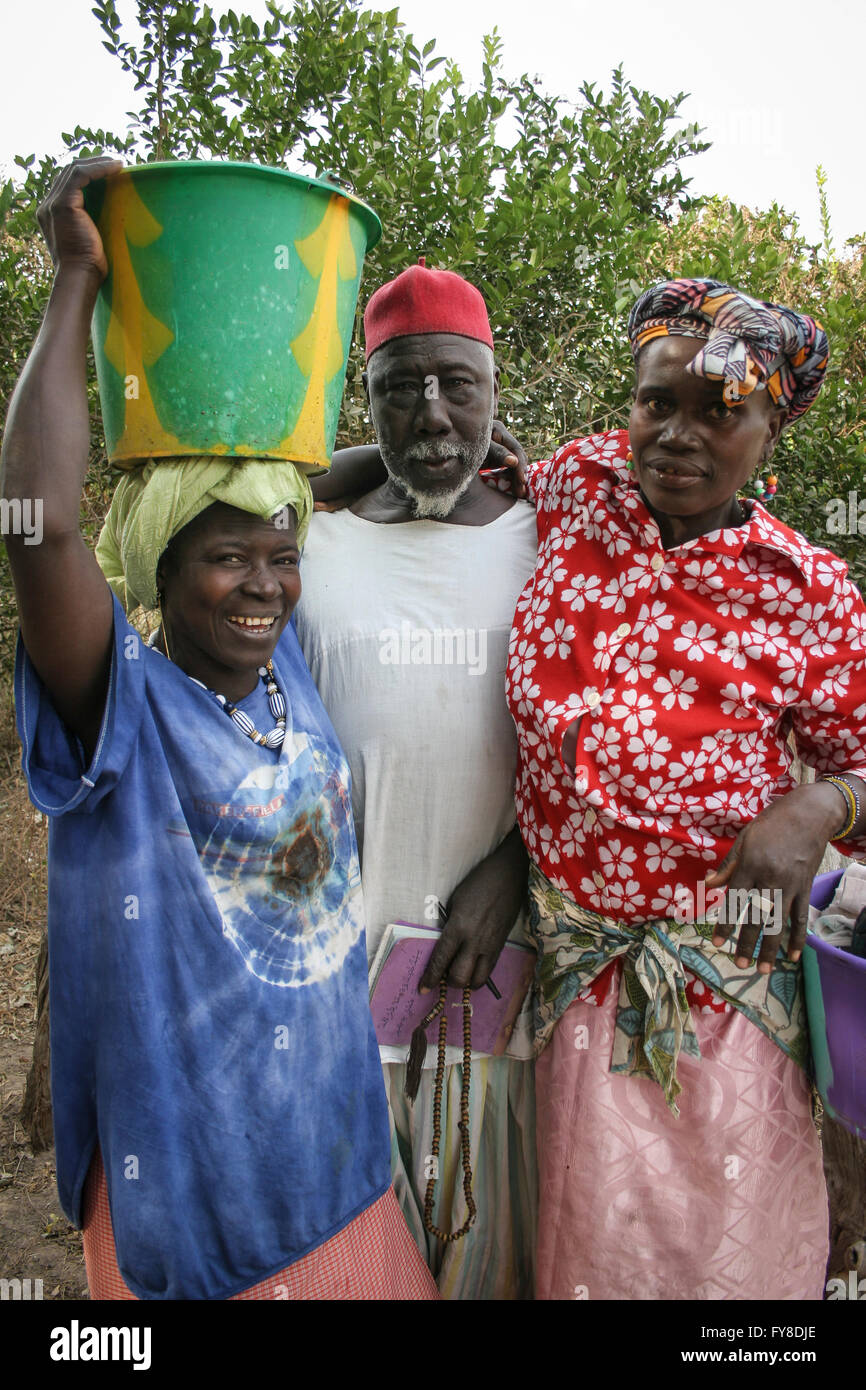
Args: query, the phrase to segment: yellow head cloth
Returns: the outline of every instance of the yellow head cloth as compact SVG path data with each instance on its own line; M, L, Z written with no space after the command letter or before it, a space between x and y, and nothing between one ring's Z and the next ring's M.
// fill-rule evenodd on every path
M154 460L125 475L118 485L96 547L96 558L106 578L129 614L140 605L148 610L157 608L156 572L158 561L169 541L208 506L219 502L268 519L288 505L297 514L297 540L303 544L314 507L308 481L292 463L254 458L240 461L223 455Z

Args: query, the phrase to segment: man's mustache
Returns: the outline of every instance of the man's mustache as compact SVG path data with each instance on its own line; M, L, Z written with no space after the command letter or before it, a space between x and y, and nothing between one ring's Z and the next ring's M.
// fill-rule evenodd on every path
M401 456L406 461L443 461L449 458L454 457L466 462L473 453L475 445L472 441L462 441L457 444L448 444L442 441L431 440L410 446Z

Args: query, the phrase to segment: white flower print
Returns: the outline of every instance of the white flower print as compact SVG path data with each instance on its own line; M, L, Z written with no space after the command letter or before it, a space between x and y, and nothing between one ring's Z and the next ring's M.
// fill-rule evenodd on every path
M636 850L631 846L623 846L619 839L610 839L599 845L598 854L600 864L605 876L614 873L623 878L628 878L631 872L630 866L637 858Z
M519 680L532 672L536 664L537 649L535 645L524 638L516 644L509 663L514 679Z
M548 539L551 551L557 552L561 550L568 551L575 545L582 530L585 518L581 511L571 515L564 515L560 524L551 528Z
M546 644L544 648L544 658L549 659L556 654L563 660L569 656L572 644L576 635L576 629L570 625L563 619L557 618L541 632L540 641Z
M818 623L824 618L827 612L827 606L823 604L813 604L805 603L798 606L797 615L790 624L790 632L796 637L816 628Z
M558 723L564 718L582 715L588 709L587 697L594 688L586 686L581 693L571 693L565 701L560 703L550 702L545 702L545 715L552 722Z
M547 625L548 621L547 613L550 605L550 599L536 596L533 601L531 610L532 614L530 621L530 626L535 629L538 630Z
M600 602L601 609L613 609L614 613L621 613L626 611L626 598L631 596L634 591L633 586L628 581L627 573L623 570L614 578L609 581L606 587L605 593Z
M648 842L645 852L645 864L649 873L655 875L661 873L668 874L676 868L676 859L682 856L685 851L683 846L675 844L671 839L664 838L658 843Z
M639 642L627 643L622 652L616 657L614 669L617 674L622 674L626 683L634 683L638 681L649 681L655 671L656 650L652 647L641 647Z
M533 778L538 784L542 795L553 805L558 805L563 798L558 784L558 780L550 768L537 770Z
M579 893L588 900L593 907L598 911L601 906L599 895L599 890L594 881L585 876L581 881Z
M680 752L680 761L669 763L669 773L676 780L680 780L684 785L688 785L695 781L702 781L705 775L707 759L705 753L685 749Z
M567 858L572 858L577 854L582 854L586 843L587 837L582 827L571 817L568 821L564 822L560 834L560 848L563 855Z
M554 830L551 826L546 824L540 827L539 836L539 849L542 855L544 855L550 863L558 863L560 857Z
M667 737L651 727L641 731L640 736L631 737L627 746L629 752L635 754L634 765L640 772L650 768L656 770L664 766L672 747Z
M614 459L620 452L620 447L616 436L609 433L602 433L591 436L589 441L595 454L604 459Z
M805 654L801 648L790 646L779 653L777 664L778 666L779 678L783 683L788 684L800 679L805 673L807 663Z
M866 612L857 610L850 614L846 614L849 620L849 625L846 631L844 639L846 643L853 646L858 645L866 648Z
M641 695L636 690L628 689L622 692L622 704L613 706L611 710L612 718L622 721L624 732L635 735L641 727L646 727L655 720L656 716L651 697L647 695Z
M802 603L803 597L802 590L796 586L793 579L785 575L777 575L769 582L764 584L760 590L759 599L760 604L764 611L782 616L794 611Z
M749 606L754 603L754 596L742 590L734 589L718 594L712 594L711 599L717 607L720 616L727 617L741 618L746 616Z
M740 771L740 763L738 758L729 752L725 752L714 761L713 771L715 780L730 785L737 779Z
M613 880L606 882L603 892L603 901L608 912L624 912L627 907L632 914L646 902L646 895L640 891L640 885L636 880L631 879L623 883Z
M541 692L541 688L530 674L513 683L512 692L512 700L516 701L518 715L525 716L530 714Z
M685 590L696 590L700 594L712 596L718 591L724 588L725 583L724 579L718 572L718 564L713 558L705 561L692 560L683 565L683 574L682 585Z
M545 569L537 585L537 591L541 596L550 597L555 593L557 587L566 576L567 570L565 565L552 562Z
M690 621L682 625L681 636L674 639L674 649L685 653L688 660L702 662L706 654L712 654L716 649L715 634L717 629L709 624L702 624L699 630L696 622Z
M609 556L617 556L627 553L630 547L630 542L628 537L624 531L614 531L610 530L605 548L605 553Z
M699 687L697 680L678 670L670 670L667 677L659 676L652 688L662 695L661 706L666 709L672 709L677 705L683 709L687 709L694 701L694 692L698 691Z
M639 612L637 625L643 627L643 636L649 642L656 644L660 641L660 634L673 628L674 616L667 608L665 604L659 601L655 601L650 605L643 605Z
M842 627L831 627L830 622L818 622L812 627L802 632L800 640L805 648L809 649L812 656L831 656L836 653L838 644L842 637Z
M587 604L594 604L601 598L601 581L597 575L588 576L581 574L573 575L562 593L563 602L568 604L575 612L582 612Z
M596 721L592 724L590 733L584 741L583 747L588 752L599 752L606 763L617 761L621 755L621 732L618 728L600 721Z
M823 698L834 702L845 698L854 666L854 662L848 662L829 669L826 673L824 680L815 693L818 698ZM814 696L811 703L816 703Z
M748 656L760 660L777 655L788 648L789 640L782 625L777 622L767 622L761 618L754 618L743 634L740 645Z
M751 714L750 697L755 694L755 687L744 681L742 687L738 687L732 682L721 688L722 703L721 707L723 714L732 715L736 718L746 718Z
M619 640L614 633L597 632L594 638L593 644L596 653L593 659L593 664L603 673L607 672L614 656L610 648L618 645Z
M823 557L819 555L814 561L814 575L817 582L823 587L836 587L840 577L839 568L840 562L834 557Z

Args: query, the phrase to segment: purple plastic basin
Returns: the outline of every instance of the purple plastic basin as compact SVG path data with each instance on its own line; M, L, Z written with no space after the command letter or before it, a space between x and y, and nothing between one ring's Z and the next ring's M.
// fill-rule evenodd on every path
M818 1090L829 1114L858 1137L866 1137L866 960L840 949L809 932L803 955L806 1002ZM810 899L813 906L822 909L829 905L842 872L819 875L813 883Z

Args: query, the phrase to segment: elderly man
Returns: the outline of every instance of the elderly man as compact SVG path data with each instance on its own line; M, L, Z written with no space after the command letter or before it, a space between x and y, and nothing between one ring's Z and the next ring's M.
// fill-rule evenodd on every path
M400 920L436 926L447 905L447 920L422 984L432 989L445 974L452 985L484 985L509 934L523 943L526 858L515 823L514 788L517 743L503 693L508 640L516 599L535 565L536 533L532 508L492 490L478 475L489 449L499 387L486 308L479 292L457 275L418 264L379 289L365 314L367 368L365 383L387 479L344 511L316 514L302 561L303 598L295 621L307 661L350 763L371 959L389 922ZM473 1055L469 1094L472 1188L478 1218L463 1238L445 1244L425 1226L424 1203L431 1166L436 1048L429 1048L415 1105L405 1098L406 1049L381 1048L393 1121L392 1152L395 1186L411 1228L446 1298L528 1298L532 1296L536 1201L533 1062L523 1014L504 1057ZM432 1225L453 1232L466 1220L458 1133L463 1079L462 1051L449 1047L442 1101L442 1141Z

